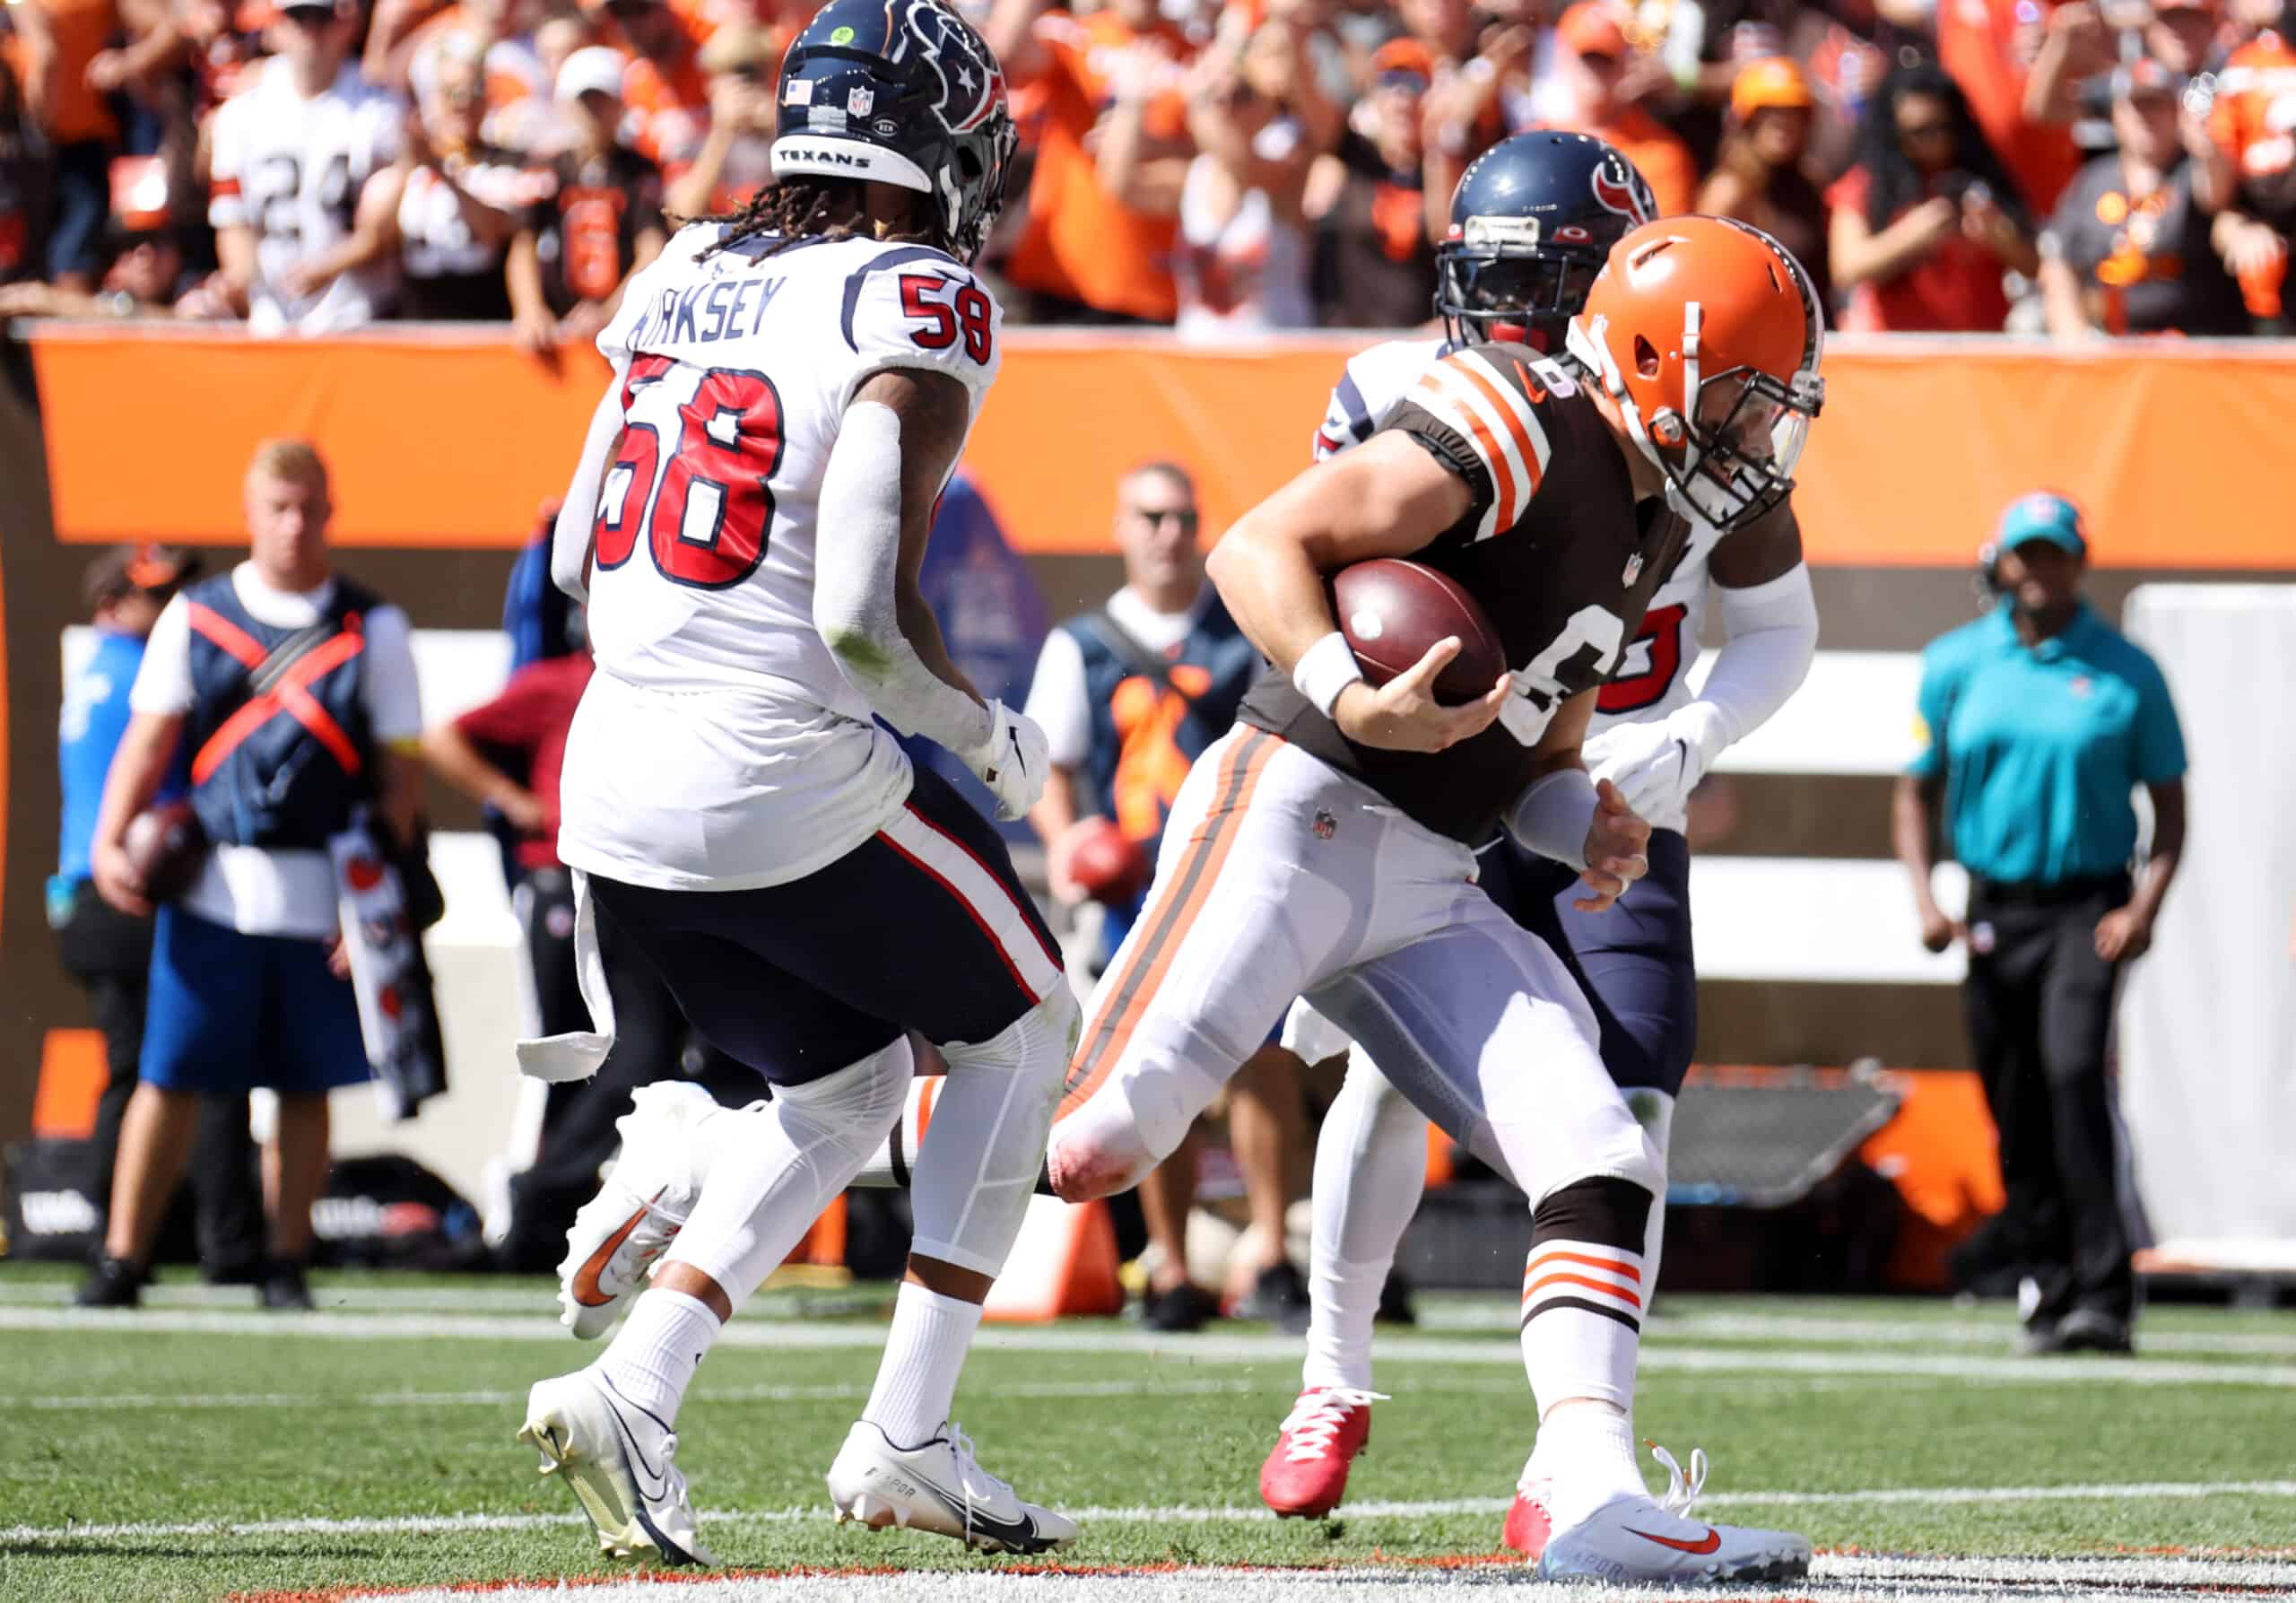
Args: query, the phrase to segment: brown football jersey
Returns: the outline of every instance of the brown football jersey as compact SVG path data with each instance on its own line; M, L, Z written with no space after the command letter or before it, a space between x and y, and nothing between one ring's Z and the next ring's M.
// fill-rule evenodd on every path
M1499 719L1480 734L1435 754L1392 751L1354 744L1300 696L1285 675L1270 668L1247 694L1240 720L1280 736L1360 780L1429 828L1476 846L1488 840L1531 778L1532 753L1561 701L1607 679L1639 626L1648 601L1680 556L1689 527L1656 496L1638 502L1622 447L1589 397L1563 369L1520 346L1486 344L1433 362L1381 429L1409 436L1469 485L1473 504L1459 522L1411 557L1459 583L1484 610L1504 645L1514 688Z

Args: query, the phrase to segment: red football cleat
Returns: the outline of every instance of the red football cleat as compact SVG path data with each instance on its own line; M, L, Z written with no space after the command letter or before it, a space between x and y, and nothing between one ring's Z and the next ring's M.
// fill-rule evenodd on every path
M1527 1476L1518 1487L1502 1528L1502 1545L1535 1564L1543 1555L1552 1528L1550 1507L1552 1484L1544 1478L1531 1479Z
M1282 1425L1279 1440L1263 1464L1259 1487L1264 1503L1280 1517L1321 1518L1341 1502L1352 1460L1368 1439L1371 1402L1384 1400L1383 1394L1345 1388L1318 1388L1301 1392Z

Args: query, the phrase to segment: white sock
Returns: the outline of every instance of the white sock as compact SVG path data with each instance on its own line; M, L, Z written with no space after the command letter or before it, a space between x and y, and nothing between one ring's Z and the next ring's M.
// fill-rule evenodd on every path
M666 1428L673 1426L686 1389L721 1328L721 1322L707 1305L689 1294L650 1288L639 1295L607 1351L591 1366L623 1399L654 1416Z
M1631 1417L1612 1405L1597 1402L1571 1402L1551 1410L1540 1425L1528 1472L1551 1479L1550 1514L1552 1529L1559 1531L1581 1521L1601 1506L1624 1494L1647 1492L1636 1459Z
M1319 1251L1313 1253L1307 1356L1302 1370L1302 1390L1330 1389L1370 1390L1372 1381L1372 1337L1377 1309L1391 1259L1373 1264L1352 1264Z
M951 1414L955 1389L982 1313L981 1305L936 1294L911 1281L900 1286L891 1329L876 1381L861 1418L876 1425L894 1446L904 1449L918 1447L939 1434Z
M1399 1242L1422 1198L1426 1154L1426 1119L1386 1082L1359 1044L1352 1050L1346 1076L1318 1134L1315 1161L1309 1282L1311 1306L1307 1359L1302 1370L1304 1388L1370 1389L1373 1330L1378 1300Z

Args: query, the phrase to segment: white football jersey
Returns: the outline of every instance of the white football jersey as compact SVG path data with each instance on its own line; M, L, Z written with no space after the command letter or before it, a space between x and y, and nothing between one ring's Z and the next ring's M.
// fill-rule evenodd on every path
M211 225L249 227L257 235L256 275L249 292L249 327L256 333L326 333L364 325L381 313L395 285L395 266L387 260L339 275L317 296L291 296L280 284L282 274L291 266L338 246L350 234L361 188L370 176L398 158L405 102L362 80L355 67L346 64L329 88L309 99L299 92L290 62L275 57L257 70L254 83L219 108L213 122Z
M598 346L614 365L624 427L605 467L593 527L588 632L597 667L570 740L560 854L570 865L662 888L731 888L787 882L823 866L870 837L908 796L909 765L818 636L813 622L818 493L848 404L865 378L892 368L944 372L966 386L975 418L1001 361L1001 313L988 290L941 250L860 240L780 244L770 237L710 252L727 230L701 222L686 228L631 283Z
M1590 735L1616 722L1661 718L1692 699L1687 675L1699 652L1699 627L1708 589L1708 558L1723 534L1705 519L1691 518L1690 534L1678 563L1652 597L1638 634L1626 646L1616 673L1600 692ZM1452 348L1444 339L1389 340L1351 357L1332 396L1315 443L1315 456L1321 460L1367 440L1400 403L1417 377Z

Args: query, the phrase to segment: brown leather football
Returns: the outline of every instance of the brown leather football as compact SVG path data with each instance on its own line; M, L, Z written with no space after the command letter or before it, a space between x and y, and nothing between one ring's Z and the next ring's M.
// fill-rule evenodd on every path
M1437 641L1456 635L1463 649L1437 676L1436 701L1451 706L1481 698L1508 668L1499 633L1475 600L1453 579L1425 565L1403 560L1381 558L1353 563L1334 574L1331 583L1334 614L1370 684L1379 686L1413 666Z
M199 874L206 847L205 837L189 801L178 798L147 808L130 821L123 840L123 849L144 885L147 899L155 903L175 900L187 891Z

